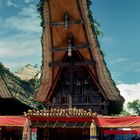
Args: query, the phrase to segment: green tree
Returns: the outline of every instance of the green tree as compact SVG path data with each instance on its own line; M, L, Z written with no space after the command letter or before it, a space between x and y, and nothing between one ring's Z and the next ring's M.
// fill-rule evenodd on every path
M127 108L123 108L123 109L120 114L121 115L125 116L129 116L132 115L128 110Z
M133 111L133 115L139 115L140 117L140 100L138 99L131 102L128 102L127 106L128 110L129 108L132 113Z

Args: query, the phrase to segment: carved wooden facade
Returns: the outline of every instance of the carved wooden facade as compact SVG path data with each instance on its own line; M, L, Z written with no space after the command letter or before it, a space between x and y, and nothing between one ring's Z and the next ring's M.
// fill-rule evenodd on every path
M67 67L63 68L59 79L55 89L54 90L53 95L50 97L51 107L55 107L55 108L59 107L64 108L72 108L72 107L89 109L90 108L95 111L105 113L106 115L107 111L106 104L104 101L104 98L100 92L98 87L97 86L92 80L89 75L87 69L86 70L85 66L72 66L74 65ZM73 58L73 64L75 60ZM67 58L70 59L72 58ZM79 63L80 65L80 62Z
M58 108L71 108L75 107L78 108L91 109L101 114L108 114L108 112L112 113L114 110L111 106L118 106L120 112L120 109L124 100L120 95L118 90L114 84L114 83L105 64L103 56L99 47L99 44L94 29L91 28L91 22L89 19L89 0L42 0L41 9L42 7L43 29L42 43L43 49L43 60L42 71L41 84L39 89L36 95L36 100L43 102L45 102L47 106Z

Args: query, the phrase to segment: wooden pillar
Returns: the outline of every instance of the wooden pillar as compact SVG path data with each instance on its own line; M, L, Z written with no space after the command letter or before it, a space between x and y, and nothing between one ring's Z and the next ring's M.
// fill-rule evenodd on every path
M25 140L30 140L31 138L31 129L32 131L31 127L30 129L31 123L26 117L25 123L23 128L23 132L22 139Z
M92 122L90 126L90 140L97 140L98 138L97 137L97 133L96 126L95 122Z

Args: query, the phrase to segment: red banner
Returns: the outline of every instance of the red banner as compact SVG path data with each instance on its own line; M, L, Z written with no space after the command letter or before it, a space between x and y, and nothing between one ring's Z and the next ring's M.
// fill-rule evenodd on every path
M25 117L17 116L0 116L0 126L24 126L25 120L26 118Z
M103 133L106 134L140 134L140 130L104 130Z
M97 117L95 120L96 124L100 127L105 128L136 128L136 127L140 128L140 116L129 116L117 117L119 116L115 117L107 117L103 116L105 117Z

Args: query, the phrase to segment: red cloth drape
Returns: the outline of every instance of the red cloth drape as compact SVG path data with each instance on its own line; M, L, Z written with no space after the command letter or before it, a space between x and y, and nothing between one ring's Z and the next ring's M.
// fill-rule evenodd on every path
M140 129L140 116L129 116L117 117L119 116L115 117L109 117L105 116L107 117L103 116L105 117L98 117L94 120L97 120L95 121L98 126L104 128L126 128L124 127L129 128L134 128L139 127Z
M0 126L24 126L25 120L27 118L20 116L0 116Z
M140 134L140 130L104 130L103 133L106 134Z

